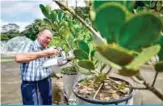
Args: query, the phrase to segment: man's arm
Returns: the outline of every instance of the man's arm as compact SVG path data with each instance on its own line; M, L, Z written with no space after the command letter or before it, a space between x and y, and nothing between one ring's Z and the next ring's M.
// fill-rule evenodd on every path
M49 56L51 56L59 53L60 52L56 49L48 49L50 50L46 50L37 52L30 52L22 53L18 53L15 58L16 62L21 63L25 63L29 62L38 58Z

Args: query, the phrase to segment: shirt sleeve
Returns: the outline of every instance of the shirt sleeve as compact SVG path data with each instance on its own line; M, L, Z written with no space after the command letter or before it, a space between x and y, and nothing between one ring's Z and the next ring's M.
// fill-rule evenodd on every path
M33 51L34 46L33 42L29 42L28 44L24 44L19 51L20 52L29 52Z

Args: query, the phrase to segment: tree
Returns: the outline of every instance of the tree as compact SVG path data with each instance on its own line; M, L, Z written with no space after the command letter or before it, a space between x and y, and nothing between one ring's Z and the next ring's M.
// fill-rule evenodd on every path
M2 27L2 32L6 33L4 32L10 32L14 31L15 32L19 32L19 28L20 28L17 24L13 23L8 23L10 24L4 25Z
M43 20L39 19L36 19L32 24L28 25L25 29L21 34L32 40L35 40L37 37L37 35L40 29L43 28L50 28L48 24L46 24Z
M20 36L19 28L20 28L17 24L13 23L8 23L10 24L4 25L2 27L1 40L8 40L14 37L19 36Z

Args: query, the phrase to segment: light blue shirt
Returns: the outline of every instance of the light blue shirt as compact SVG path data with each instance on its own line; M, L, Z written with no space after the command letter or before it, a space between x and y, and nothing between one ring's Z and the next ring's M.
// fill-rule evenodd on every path
M39 58L35 60L31 61L27 63L24 63L20 64L21 76L22 80L25 81L38 81L43 79L49 77L49 76L52 72L52 69L50 68L44 68L40 66L44 63L42 62L44 62L49 58L47 57L41 57L43 58ZM21 52L35 52L42 51L43 49L42 47L37 40L28 44L22 48Z

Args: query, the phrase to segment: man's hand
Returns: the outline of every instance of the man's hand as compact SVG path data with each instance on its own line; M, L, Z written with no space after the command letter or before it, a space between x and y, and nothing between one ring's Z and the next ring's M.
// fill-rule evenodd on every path
M43 51L47 56L50 56L59 54L61 52L57 49L51 48L48 49Z

